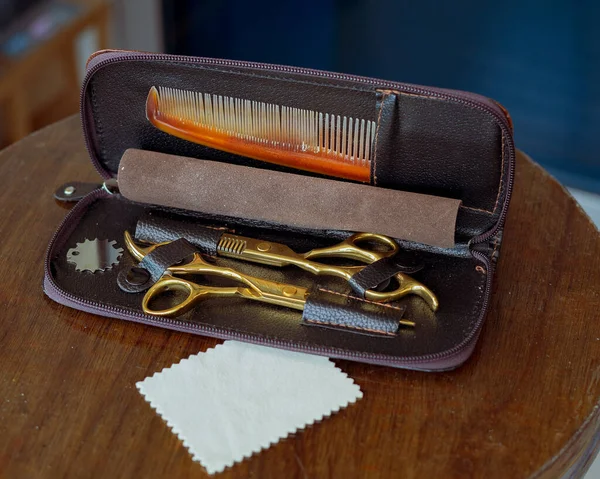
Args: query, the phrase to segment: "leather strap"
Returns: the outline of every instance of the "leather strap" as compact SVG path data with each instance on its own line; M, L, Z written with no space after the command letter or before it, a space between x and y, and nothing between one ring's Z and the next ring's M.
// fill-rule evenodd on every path
M153 243L157 243L176 240L180 238L184 238L199 249L203 253L212 256L217 256L217 245L221 237L225 230L218 229L202 226L192 221L187 222L176 220L163 213L156 211L150 211L139 219L136 226L135 236L137 240Z
M422 269L422 265L409 266L400 264L397 258L393 257L387 257L368 265L350 278L349 283L353 290L359 297L364 298L367 290L375 289L382 285L387 285L389 281L398 273L405 273L410 274L418 271Z
M144 259L136 266L131 266L120 271L117 280L120 289L129 293L136 293L144 291L161 278L165 271L170 267L183 261L198 250L185 239L181 238L159 247L144 257Z
M196 252L196 248L185 239L181 238L159 247L144 257L139 266L149 272L153 282L158 281L169 267L179 263L189 256Z
M343 329L353 332L369 335L380 335L392 337L396 335L399 327L399 322L402 318L406 310L406 305L394 305L382 304L360 299L349 295L328 290L321 287L310 292L305 305L302 318L303 324L320 326L338 329Z
M77 202L93 191L102 187L102 185L97 183L75 182L70 182L62 185L54 191L54 198L59 201L69 203Z
M144 269L134 265L130 265L120 270L117 279L117 284L121 290L127 293L139 293L145 291L153 284L151 280L150 273Z
M378 116L373 155L371 165L371 184L378 185L380 178L380 171L378 167L378 158L388 151L395 151L393 143L390 146L391 141L397 141L397 138L391 132L398 130L397 119L396 113L398 101L397 95L393 92L388 90L377 90L376 95L376 107Z

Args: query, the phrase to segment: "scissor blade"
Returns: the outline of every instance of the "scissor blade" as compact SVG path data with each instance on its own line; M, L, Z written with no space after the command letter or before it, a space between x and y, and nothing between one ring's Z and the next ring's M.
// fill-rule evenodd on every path
M282 285L284 288L277 292L261 291L260 295L254 290L250 288L238 288L237 295L241 296L247 299L263 302L299 310L303 310L308 293L305 288L297 287L290 285Z

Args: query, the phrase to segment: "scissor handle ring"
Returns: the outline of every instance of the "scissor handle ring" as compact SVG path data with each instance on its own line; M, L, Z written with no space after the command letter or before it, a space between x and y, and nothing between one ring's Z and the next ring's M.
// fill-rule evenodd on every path
M358 251L367 253L378 259L394 256L399 250L398 244L391 238L387 236L373 233L362 232L360 233L356 233L347 238L345 242L358 250ZM365 241L370 241L384 246L388 248L386 251L379 251L366 248L358 243Z
M193 307L193 304L198 296L197 285L187 280L170 276L162 276L146 293L142 302L142 308L145 314L149 314L155 316L164 316L168 317L183 314ZM170 290L180 291L188 294L184 300L169 308L160 310L156 310L150 307L150 302Z
M436 296L431 290L421 283L407 275L398 272L394 277L399 286L393 291L383 291L367 290L365 293L365 298L371 301L379 302L383 303L397 300L407 295L412 294L419 296L423 299L432 311L436 311L439 306L439 302Z

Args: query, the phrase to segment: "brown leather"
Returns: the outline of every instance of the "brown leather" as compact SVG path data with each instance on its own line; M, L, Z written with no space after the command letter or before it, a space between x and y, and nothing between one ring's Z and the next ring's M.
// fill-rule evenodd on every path
M408 191L422 191L425 181L429 194L461 198L465 207L478 209L496 217L502 206L502 167L497 161L502 162L505 139L499 125L495 123L483 112L475 110L466 112L463 105L435 98L389 90L379 92L380 124L379 129L384 130L384 134L379 134L374 165L374 175L377 185L388 188L396 188Z
M394 281L393 277L398 273L412 274L422 269L424 265L411 265L401 264L396 257L386 257L366 266L350 278L349 283L352 289L359 297L364 298L366 294L367 290L377 289L381 287L384 288Z
M197 249L186 240L181 238L162 246L147 254L138 265L149 272L152 280L154 282L161 278L164 273L168 268L185 260L190 259L197 250Z
M170 155L129 148L124 154L119 167L118 183L121 194L132 201L206 213L261 221L267 223L317 230L330 229L355 232L365 231L444 248L453 248L457 212L460 204L459 200L431 196L327 179Z
M155 243L169 242L184 238L199 249L203 254L215 257L217 256L217 248L220 238L226 230L222 228L208 227L202 225L185 217L178 218L171 214L163 212L159 210L151 210L137 220L135 231L135 239L145 242Z
M77 202L88 194L102 186L101 184L95 183L88 183L75 181L71 181L62 185L55 190L54 198L60 202L71 203Z

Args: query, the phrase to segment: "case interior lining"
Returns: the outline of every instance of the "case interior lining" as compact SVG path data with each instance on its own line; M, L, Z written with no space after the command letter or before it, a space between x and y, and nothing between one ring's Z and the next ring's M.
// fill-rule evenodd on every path
M328 79L298 74L162 61L141 61L137 60L110 64L96 72L91 80L87 99L93 108L93 121L85 127L93 129L93 154L99 156L105 168L115 174L123 152L130 147L197 158L298 173L298 171L272 165L197 145L156 130L145 118L144 106L149 87L159 85L251 99L265 102L359 117L377 122L377 86L361 84L348 80ZM463 200L457 230L459 236L477 235L489 230L497 221L501 204L502 177L505 166L501 128L490 114L458 102L400 92L389 121L391 134L381 135L379 140L377 173L378 185L388 188Z
M425 251L404 250L399 253L407 263L422 261L426 267L413 276L437 293L441 306L437 313L432 313L419 297L407 297L395 304L408 307L404 318L418 322L415 330L403 329L393 338L379 338L332 329L302 326L300 312L280 307L235 298L208 300L182 317L182 321L203 324L216 328L215 334L244 334L257 340L272 338L285 342L313 347L327 347L356 352L384 354L394 357L410 357L443 352L457 346L471 334L480 313L485 292L486 273L476 270L477 262L472 256L450 256L435 250ZM121 268L132 264L126 255L120 265L102 273L77 273L74 266L66 262L66 251L86 238L115 239L119 247L124 247L123 234L126 229L134 231L137 219L143 215L148 206L133 203L117 195L97 199L89 207L77 224L65 224L61 233L64 237L50 253L52 274L57 284L67 292L85 300L140 313L142 293L130 294L122 292L117 285L117 276ZM205 224L233 229L236 233L285 243L298 251L331 244L337 241L328 236L316 236L282 231L270 228L204 221ZM295 268L276 268L218 258L220 264L232 266L249 274L280 282L287 282L310 288L316 286L316 277ZM324 284L319 277L320 286L349 296L349 289L343 281L333 278ZM188 221L199 221L193 215Z

